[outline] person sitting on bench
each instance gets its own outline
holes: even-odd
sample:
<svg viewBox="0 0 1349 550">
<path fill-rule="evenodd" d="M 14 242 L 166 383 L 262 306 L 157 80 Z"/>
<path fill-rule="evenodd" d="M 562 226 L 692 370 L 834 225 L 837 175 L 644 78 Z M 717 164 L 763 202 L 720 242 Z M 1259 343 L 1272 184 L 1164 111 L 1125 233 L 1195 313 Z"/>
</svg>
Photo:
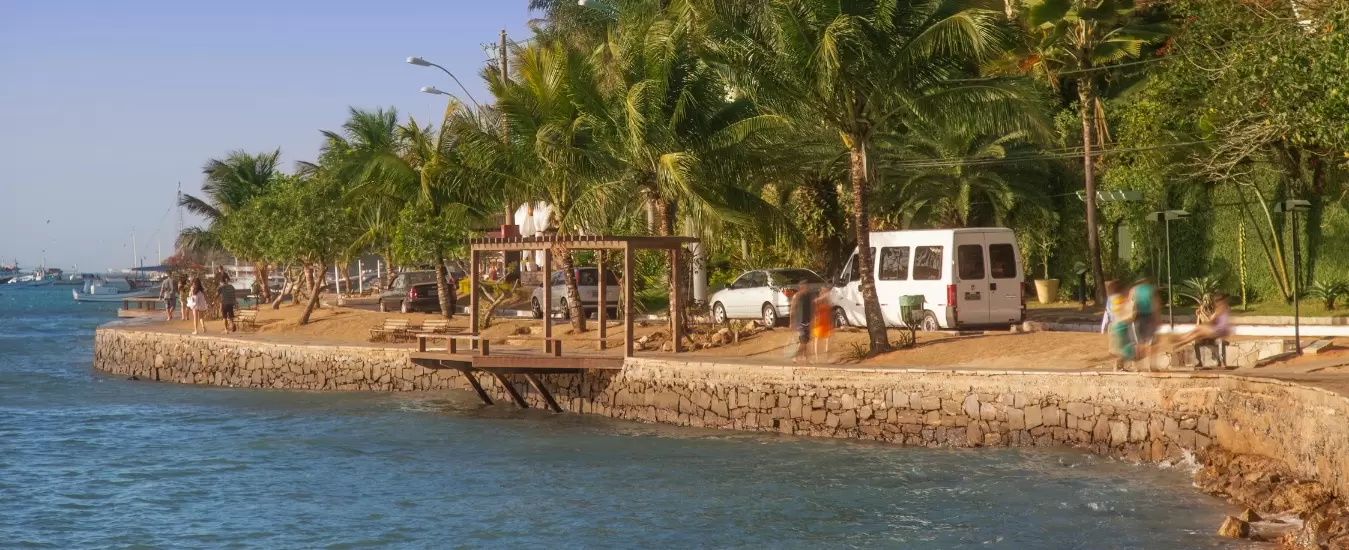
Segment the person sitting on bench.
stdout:
<svg viewBox="0 0 1349 550">
<path fill-rule="evenodd" d="M 1213 299 L 1213 315 L 1205 315 L 1201 309 L 1196 311 L 1198 323 L 1195 328 L 1175 342 L 1176 347 L 1191 343 L 1194 344 L 1196 359 L 1202 368 L 1202 359 L 1200 355 L 1200 347 L 1211 346 L 1218 348 L 1219 365 L 1225 367 L 1225 360 L 1217 342 L 1231 335 L 1230 314 L 1231 312 L 1227 297 L 1222 294 L 1216 294 Z"/>
</svg>

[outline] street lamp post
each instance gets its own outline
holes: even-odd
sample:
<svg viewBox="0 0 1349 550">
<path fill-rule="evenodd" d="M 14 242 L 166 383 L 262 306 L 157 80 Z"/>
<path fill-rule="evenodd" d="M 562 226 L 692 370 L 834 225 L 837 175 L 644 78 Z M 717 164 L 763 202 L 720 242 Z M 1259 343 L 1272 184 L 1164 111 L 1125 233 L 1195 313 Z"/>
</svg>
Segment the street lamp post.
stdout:
<svg viewBox="0 0 1349 550">
<path fill-rule="evenodd" d="M 1188 218 L 1190 214 L 1183 210 L 1169 210 L 1150 213 L 1147 218 L 1152 221 L 1162 223 L 1164 227 L 1166 250 L 1166 279 L 1168 299 L 1168 319 L 1171 332 L 1174 333 L 1174 291 L 1172 287 L 1172 271 L 1171 248 L 1169 233 L 1169 222 L 1173 220 L 1182 220 Z"/>
<path fill-rule="evenodd" d="M 1282 213 L 1287 213 L 1291 215 L 1292 229 L 1292 256 L 1293 270 L 1292 293 L 1294 309 L 1295 349 L 1298 355 L 1302 354 L 1300 339 L 1299 277 L 1300 272 L 1298 226 L 1298 212 L 1306 212 L 1310 210 L 1310 202 L 1306 200 L 1294 199 L 1289 199 L 1275 204 L 1274 211 Z"/>
<path fill-rule="evenodd" d="M 411 56 L 407 58 L 406 62 L 413 65 L 438 68 L 450 77 L 461 89 L 479 111 L 481 107 L 455 75 L 442 66 L 428 61 L 418 56 Z M 447 95 L 452 95 L 438 90 L 431 92 L 428 92 L 428 88 L 435 90 L 434 87 L 423 87 L 422 92 L 435 93 Z"/>
</svg>

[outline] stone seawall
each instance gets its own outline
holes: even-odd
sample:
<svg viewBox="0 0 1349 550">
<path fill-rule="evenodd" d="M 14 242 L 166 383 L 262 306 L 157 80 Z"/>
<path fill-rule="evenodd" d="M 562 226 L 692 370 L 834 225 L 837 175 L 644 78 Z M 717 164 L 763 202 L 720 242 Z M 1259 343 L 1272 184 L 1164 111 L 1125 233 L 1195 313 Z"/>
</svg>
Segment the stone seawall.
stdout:
<svg viewBox="0 0 1349 550">
<path fill-rule="evenodd" d="M 768 431 L 811 436 L 858 438 L 921 446 L 1076 446 L 1101 454 L 1151 461 L 1181 458 L 1184 453 L 1209 448 L 1273 458 L 1299 479 L 1316 481 L 1339 496 L 1349 494 L 1349 399 L 1331 392 L 1278 381 L 1208 373 L 1042 373 L 1011 371 L 925 371 L 920 369 L 812 368 L 767 367 L 638 358 L 619 371 L 594 371 L 581 375 L 541 375 L 563 409 L 624 419 L 698 427 Z M 101 370 L 153 380 L 248 387 L 323 390 L 413 390 L 468 389 L 468 383 L 458 371 L 413 366 L 405 349 L 295 345 L 216 337 L 200 337 L 123 328 L 103 328 L 96 333 L 95 366 Z M 543 399 L 520 377 L 505 377 L 536 407 Z M 498 399 L 505 399 L 504 389 L 490 376 L 478 375 L 483 386 Z"/>
</svg>

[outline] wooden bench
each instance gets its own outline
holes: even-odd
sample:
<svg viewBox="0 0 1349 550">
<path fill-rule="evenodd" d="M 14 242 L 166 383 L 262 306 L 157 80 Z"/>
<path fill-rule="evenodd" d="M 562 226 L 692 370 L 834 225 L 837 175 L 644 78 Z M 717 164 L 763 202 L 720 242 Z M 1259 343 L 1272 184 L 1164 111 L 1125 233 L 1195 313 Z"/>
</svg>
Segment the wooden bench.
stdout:
<svg viewBox="0 0 1349 550">
<path fill-rule="evenodd" d="M 423 322 L 420 326 L 409 329 L 412 332 L 420 334 L 446 334 L 450 332 L 449 320 L 445 319 L 432 319 Z"/>
<path fill-rule="evenodd" d="M 405 335 L 410 333 L 410 321 L 407 319 L 386 319 L 381 326 L 370 329 L 371 338 L 386 334 L 393 336 L 395 338 L 400 335 Z"/>
<path fill-rule="evenodd" d="M 251 328 L 257 328 L 257 319 L 258 309 L 243 309 L 237 311 L 235 320 L 236 328 L 245 325 Z"/>
</svg>

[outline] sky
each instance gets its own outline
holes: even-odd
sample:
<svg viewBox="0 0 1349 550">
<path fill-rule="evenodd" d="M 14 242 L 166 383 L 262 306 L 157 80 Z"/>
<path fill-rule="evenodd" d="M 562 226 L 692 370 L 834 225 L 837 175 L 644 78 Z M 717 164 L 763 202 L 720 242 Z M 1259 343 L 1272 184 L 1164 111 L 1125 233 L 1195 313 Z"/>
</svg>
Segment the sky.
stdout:
<svg viewBox="0 0 1349 550">
<path fill-rule="evenodd" d="M 449 77 L 433 68 L 408 65 L 405 58 L 419 55 L 452 71 L 480 102 L 489 96 L 477 74 L 503 28 L 514 41 L 529 37 L 527 0 L 356 1 L 342 0 L 233 0 L 226 2 L 143 0 L 0 0 L 0 263 L 36 267 L 45 258 L 48 266 L 85 272 L 133 266 L 133 231 L 139 260 L 149 266 L 171 253 L 178 212 L 174 202 L 178 182 L 189 195 L 199 193 L 203 163 L 238 149 L 256 153 L 280 148 L 285 169 L 291 170 L 296 160 L 314 160 L 321 142 L 320 129 L 339 129 L 350 108 L 392 107 L 421 121 L 437 121 L 447 98 L 418 92 L 423 85 L 459 93 Z M 199 221 L 184 213 L 187 227 Z"/>
</svg>

